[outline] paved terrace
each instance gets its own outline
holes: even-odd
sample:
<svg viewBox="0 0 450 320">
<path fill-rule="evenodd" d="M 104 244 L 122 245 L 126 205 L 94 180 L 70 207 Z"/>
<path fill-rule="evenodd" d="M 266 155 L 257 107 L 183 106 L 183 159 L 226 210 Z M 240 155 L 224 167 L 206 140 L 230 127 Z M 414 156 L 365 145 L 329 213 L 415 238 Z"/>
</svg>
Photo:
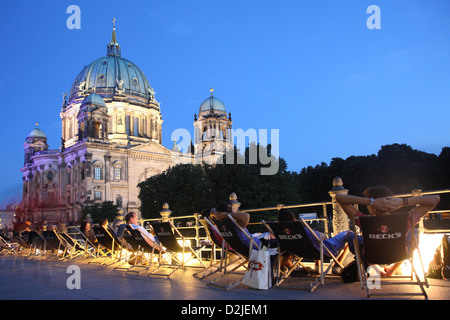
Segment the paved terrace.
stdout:
<svg viewBox="0 0 450 320">
<path fill-rule="evenodd" d="M 359 282 L 345 283 L 339 278 L 326 280 L 324 286 L 320 286 L 313 292 L 280 288 L 265 290 L 257 290 L 251 289 L 241 284 L 229 291 L 207 285 L 211 278 L 199 279 L 192 275 L 199 270 L 191 268 L 176 271 L 170 278 L 153 276 L 149 277 L 145 274 L 140 275 L 96 264 L 88 264 L 88 261 L 83 259 L 65 262 L 55 261 L 38 261 L 28 260 L 19 256 L 0 256 L 0 300 L 158 300 L 178 300 L 185 304 L 208 300 L 213 301 L 222 300 L 240 302 L 247 301 L 258 301 L 325 300 L 368 300 L 360 286 Z M 450 300 L 450 280 L 429 279 L 430 285 L 427 291 L 430 300 Z M 76 264 L 80 269 L 81 289 L 68 289 L 66 282 L 72 273 L 67 273 L 68 267 Z M 418 286 L 388 286 L 389 290 L 397 292 L 419 291 Z M 308 288 L 308 282 L 292 279 L 288 284 L 292 286 Z M 411 299 L 407 297 L 371 297 L 370 300 L 385 299 Z M 423 297 L 413 297 L 414 300 L 423 300 Z M 178 309 L 171 311 L 182 312 Z"/>
</svg>

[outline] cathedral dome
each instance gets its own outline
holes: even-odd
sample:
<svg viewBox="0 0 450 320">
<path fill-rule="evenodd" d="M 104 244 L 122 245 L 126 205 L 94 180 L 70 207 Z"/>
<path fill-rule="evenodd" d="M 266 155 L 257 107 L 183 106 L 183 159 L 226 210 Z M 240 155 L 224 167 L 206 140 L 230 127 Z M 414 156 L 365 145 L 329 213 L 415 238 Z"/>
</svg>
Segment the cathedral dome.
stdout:
<svg viewBox="0 0 450 320">
<path fill-rule="evenodd" d="M 37 123 L 35 128 L 32 130 L 30 132 L 27 136 L 26 138 L 47 138 L 45 134 L 42 130 L 37 127 Z"/>
<path fill-rule="evenodd" d="M 199 113 L 210 110 L 226 112 L 226 110 L 225 106 L 222 101 L 218 99 L 213 96 L 213 89 L 211 89 L 211 96 L 204 100 L 200 106 Z"/>
<path fill-rule="evenodd" d="M 146 103 L 153 99 L 154 92 L 145 75 L 139 67 L 132 62 L 121 57 L 121 49 L 116 39 L 115 30 L 113 30 L 113 35 L 111 41 L 107 46 L 107 55 L 99 58 L 93 61 L 82 69 L 72 84 L 69 95 L 69 101 L 82 97 L 87 93 L 94 92 L 100 95 L 104 98 L 113 96 L 118 93 L 126 96 L 126 100 L 136 101 Z"/>
</svg>

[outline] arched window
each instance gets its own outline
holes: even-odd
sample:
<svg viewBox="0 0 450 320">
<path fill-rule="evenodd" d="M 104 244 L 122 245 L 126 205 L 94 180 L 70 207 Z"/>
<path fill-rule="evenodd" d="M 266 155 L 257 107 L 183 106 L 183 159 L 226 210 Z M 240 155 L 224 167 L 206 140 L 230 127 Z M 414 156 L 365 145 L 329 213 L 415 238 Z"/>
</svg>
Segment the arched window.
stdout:
<svg viewBox="0 0 450 320">
<path fill-rule="evenodd" d="M 94 125 L 94 138 L 98 138 L 98 139 L 102 138 L 102 126 L 101 122 L 97 121 L 96 121 Z"/>
<path fill-rule="evenodd" d="M 118 160 L 112 163 L 113 169 L 113 173 L 114 181 L 117 181 L 124 180 L 124 172 L 123 168 L 124 166 L 122 161 Z"/>
<path fill-rule="evenodd" d="M 94 179 L 97 180 L 101 180 L 102 178 L 102 168 L 100 167 L 95 167 L 94 170 Z"/>
<path fill-rule="evenodd" d="M 94 172 L 94 180 L 102 180 L 103 178 L 103 169 L 101 164 L 100 161 L 96 160 L 92 163 L 92 165 Z"/>
</svg>

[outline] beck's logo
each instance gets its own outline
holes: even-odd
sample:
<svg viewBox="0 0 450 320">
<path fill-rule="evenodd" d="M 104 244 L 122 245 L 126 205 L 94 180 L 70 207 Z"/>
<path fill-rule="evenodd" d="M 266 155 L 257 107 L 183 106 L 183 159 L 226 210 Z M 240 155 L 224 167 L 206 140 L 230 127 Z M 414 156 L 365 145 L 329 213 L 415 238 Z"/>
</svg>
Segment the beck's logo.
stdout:
<svg viewBox="0 0 450 320">
<path fill-rule="evenodd" d="M 232 232 L 229 232 L 227 231 L 225 226 L 223 225 L 222 227 L 223 231 L 219 233 L 223 236 L 221 237 L 230 237 L 232 236 Z"/>
<path fill-rule="evenodd" d="M 373 234 L 369 234 L 369 239 L 386 240 L 397 239 L 401 237 L 403 233 L 399 232 L 390 232 L 391 228 L 390 229 L 388 225 L 380 225 L 380 227 L 376 229 L 381 233 Z"/>
<path fill-rule="evenodd" d="M 248 266 L 250 270 L 254 271 L 258 271 L 262 270 L 262 269 L 264 265 L 260 262 L 256 260 L 253 260 L 249 261 L 249 266 Z"/>
<path fill-rule="evenodd" d="M 286 234 L 280 234 L 279 237 L 280 240 L 295 240 L 302 239 L 302 235 L 300 234 L 292 234 L 292 231 L 288 228 L 286 228 L 282 230 Z"/>
<path fill-rule="evenodd" d="M 157 235 L 162 237 L 163 236 L 170 236 L 171 234 L 170 232 L 164 231 L 166 230 L 162 227 L 160 227 L 160 231 L 156 233 L 158 234 Z"/>
</svg>

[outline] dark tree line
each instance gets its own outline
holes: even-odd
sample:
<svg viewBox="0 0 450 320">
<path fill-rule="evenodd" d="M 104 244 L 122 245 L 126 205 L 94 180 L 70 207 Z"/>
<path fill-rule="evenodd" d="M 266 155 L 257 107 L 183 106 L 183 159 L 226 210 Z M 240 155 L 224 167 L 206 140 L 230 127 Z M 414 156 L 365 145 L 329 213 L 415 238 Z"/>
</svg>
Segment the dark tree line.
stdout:
<svg viewBox="0 0 450 320">
<path fill-rule="evenodd" d="M 276 206 L 278 204 L 294 204 L 330 201 L 329 191 L 332 187 L 332 180 L 338 176 L 343 179 L 345 188 L 352 194 L 360 195 L 366 187 L 380 184 L 388 186 L 394 193 L 409 193 L 412 189 L 433 190 L 450 188 L 450 147 L 444 147 L 439 156 L 416 150 L 405 144 L 394 144 L 381 147 L 377 155 L 361 156 L 352 156 L 346 159 L 333 158 L 329 165 L 325 163 L 304 168 L 298 173 L 287 170 L 287 165 L 284 159 L 278 158 L 279 171 L 273 175 L 260 175 L 260 168 L 265 166 L 259 162 L 255 164 L 249 164 L 249 147 L 242 156 L 235 149 L 235 160 L 239 157 L 244 164 L 233 163 L 228 165 L 225 157 L 223 164 L 214 165 L 202 164 L 183 164 L 177 165 L 158 175 L 154 176 L 139 184 L 142 216 L 146 218 L 159 218 L 163 203 L 168 202 L 173 216 L 188 215 L 216 205 L 227 200 L 231 192 L 235 192 L 244 209 Z M 449 202 L 445 197 L 440 201 L 449 207 Z M 266 151 L 270 155 L 270 145 Z"/>
<path fill-rule="evenodd" d="M 206 208 L 214 207 L 221 202 L 228 200 L 230 193 L 235 192 L 238 196 L 238 201 L 242 203 L 241 208 L 258 208 L 279 203 L 301 203 L 301 198 L 299 193 L 295 191 L 298 181 L 295 175 L 287 171 L 287 164 L 282 158 L 277 159 L 278 172 L 273 175 L 260 175 L 260 169 L 269 165 L 263 165 L 259 160 L 255 165 L 249 162 L 249 147 L 243 155 L 234 149 L 234 160 L 231 165 L 225 156 L 221 164 L 214 165 L 202 164 L 180 164 L 172 167 L 160 174 L 153 176 L 139 184 L 142 216 L 146 218 L 159 218 L 163 203 L 168 202 L 173 216 L 182 216 L 200 212 Z M 263 151 L 270 156 L 270 146 Z"/>
</svg>

